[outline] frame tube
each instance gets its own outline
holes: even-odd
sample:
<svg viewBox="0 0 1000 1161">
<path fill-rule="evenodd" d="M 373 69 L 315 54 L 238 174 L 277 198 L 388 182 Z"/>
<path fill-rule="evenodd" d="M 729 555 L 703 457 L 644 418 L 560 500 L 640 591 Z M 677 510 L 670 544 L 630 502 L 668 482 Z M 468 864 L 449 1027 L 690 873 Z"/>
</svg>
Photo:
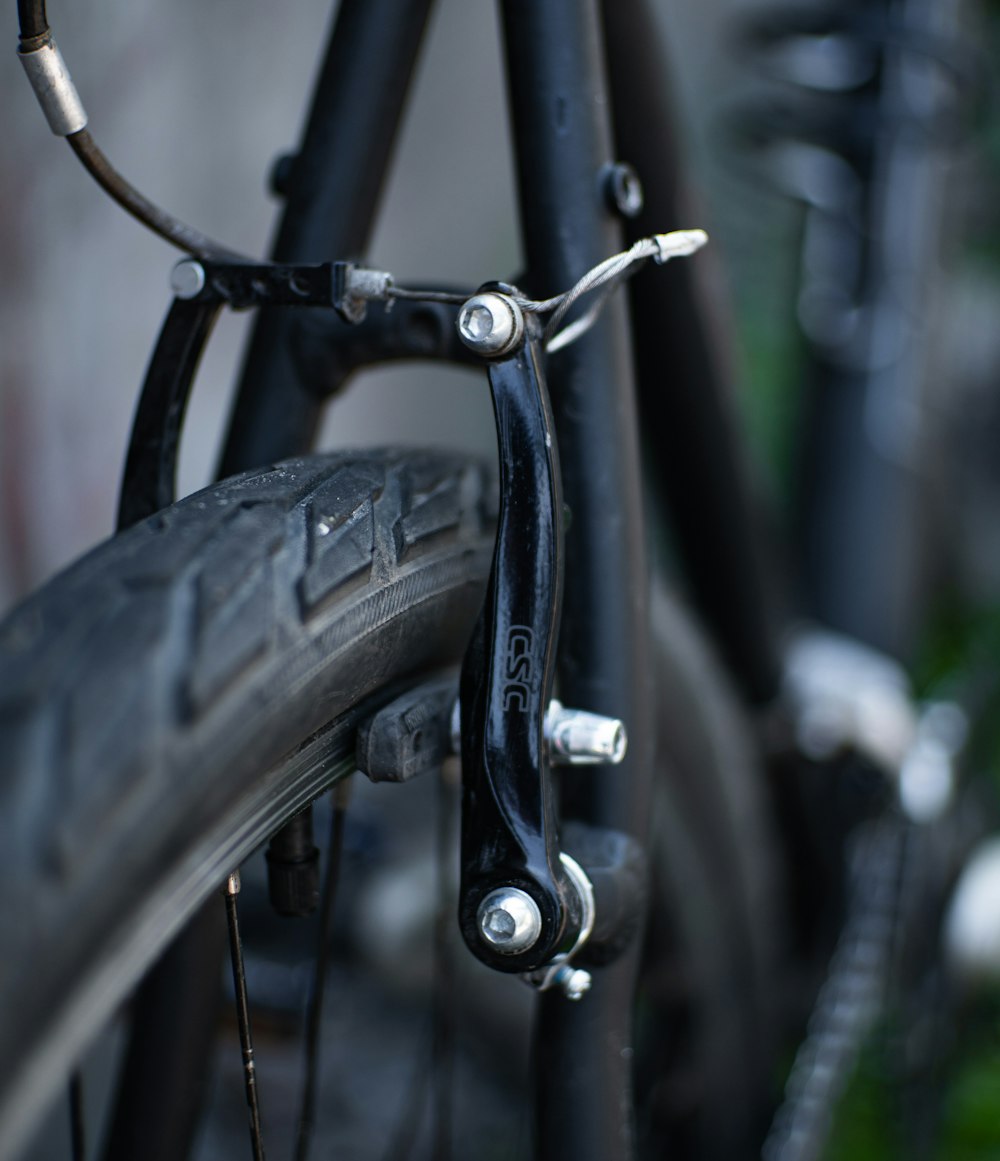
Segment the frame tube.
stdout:
<svg viewBox="0 0 1000 1161">
<path fill-rule="evenodd" d="M 725 326 L 712 324 L 719 311 L 704 280 L 706 264 L 700 257 L 697 263 L 673 262 L 641 272 L 629 285 L 643 430 L 656 433 L 649 461 L 651 483 L 665 501 L 694 603 L 745 696 L 755 703 L 767 702 L 777 693 L 781 672 L 776 562 L 766 558 L 768 523 L 752 484 L 733 395 Z M 629 241 L 657 232 L 699 224 L 681 220 L 686 211 L 662 39 L 648 0 L 616 0 L 603 4 L 615 137 L 620 158 L 635 165 L 643 185 L 646 200 L 642 212 L 626 225 Z"/>
<path fill-rule="evenodd" d="M 276 261 L 293 262 L 360 257 L 368 245 L 432 0 L 342 0 L 303 139 L 291 169 L 286 196 L 286 210 L 271 254 Z M 304 382 L 292 354 L 293 335 L 303 321 L 284 312 L 263 310 L 259 314 L 245 362 L 220 471 L 223 477 L 273 459 L 304 453 L 311 445 L 321 411 L 320 393 Z"/>
<path fill-rule="evenodd" d="M 560 448 L 565 499 L 572 516 L 566 539 L 566 578 L 558 672 L 561 695 L 569 704 L 625 720 L 630 733 L 630 754 L 617 770 L 575 771 L 563 787 L 563 814 L 623 830 L 643 840 L 650 773 L 650 715 L 645 677 L 648 589 L 636 414 L 624 303 L 618 300 L 586 336 L 548 359 L 547 375 Z M 613 159 L 597 0 L 505 0 L 501 7 L 528 289 L 538 297 L 564 290 L 595 263 L 622 248 L 621 232 L 602 202 L 601 171 Z M 632 998 L 638 946 L 600 974 L 585 1001 L 577 1006 L 550 992 L 542 995 L 536 1047 L 537 1155 L 549 1161 L 624 1161 L 632 1156 L 630 1039 Z"/>
</svg>

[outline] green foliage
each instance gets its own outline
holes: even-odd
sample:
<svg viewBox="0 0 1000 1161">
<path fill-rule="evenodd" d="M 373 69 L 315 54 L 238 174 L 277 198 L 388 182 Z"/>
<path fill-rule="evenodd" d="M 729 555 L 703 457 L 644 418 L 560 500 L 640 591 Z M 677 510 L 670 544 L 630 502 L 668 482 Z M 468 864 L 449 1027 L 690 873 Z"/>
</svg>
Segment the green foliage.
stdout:
<svg viewBox="0 0 1000 1161">
<path fill-rule="evenodd" d="M 882 1076 L 873 1063 L 870 1055 L 866 1055 L 858 1069 L 838 1109 L 824 1161 L 887 1161 L 893 1154 L 887 1102 Z"/>
</svg>

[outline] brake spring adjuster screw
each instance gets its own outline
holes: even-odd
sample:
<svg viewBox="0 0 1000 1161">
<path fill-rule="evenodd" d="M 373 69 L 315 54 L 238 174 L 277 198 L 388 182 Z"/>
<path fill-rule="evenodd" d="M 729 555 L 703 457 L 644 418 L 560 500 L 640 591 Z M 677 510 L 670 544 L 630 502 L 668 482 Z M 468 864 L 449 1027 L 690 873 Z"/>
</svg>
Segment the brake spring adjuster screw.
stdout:
<svg viewBox="0 0 1000 1161">
<path fill-rule="evenodd" d="M 502 954 L 517 954 L 529 949 L 537 942 L 542 930 L 542 918 L 537 904 L 531 896 L 518 888 L 504 887 L 490 892 L 481 902 L 477 911 L 477 920 L 481 938 L 494 950 Z"/>
<path fill-rule="evenodd" d="M 579 1001 L 591 987 L 592 981 L 591 974 L 586 970 L 574 968 L 567 963 L 559 968 L 552 981 L 553 985 L 558 986 L 568 1000 Z"/>
<path fill-rule="evenodd" d="M 524 316 L 518 304 L 507 295 L 491 292 L 483 292 L 472 297 L 463 304 L 458 315 L 457 325 L 460 338 L 469 349 L 480 355 L 491 357 L 499 357 L 508 353 L 517 347 L 524 335 Z"/>
</svg>

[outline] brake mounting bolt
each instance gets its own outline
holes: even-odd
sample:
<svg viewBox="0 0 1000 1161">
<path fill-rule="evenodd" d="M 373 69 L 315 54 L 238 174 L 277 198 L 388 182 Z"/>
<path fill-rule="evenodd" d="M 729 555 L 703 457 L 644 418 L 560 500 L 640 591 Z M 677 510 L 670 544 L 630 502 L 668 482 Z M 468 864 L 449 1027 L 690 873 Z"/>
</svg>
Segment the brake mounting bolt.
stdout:
<svg viewBox="0 0 1000 1161">
<path fill-rule="evenodd" d="M 642 211 L 644 203 L 644 194 L 640 178 L 633 167 L 627 163 L 619 162 L 608 166 L 604 173 L 604 196 L 609 209 L 628 219 L 635 218 Z"/>
<path fill-rule="evenodd" d="M 493 292 L 483 292 L 467 300 L 460 309 L 457 324 L 460 338 L 468 348 L 478 354 L 490 357 L 498 357 L 508 353 L 518 346 L 524 336 L 524 318 L 521 309 L 513 299 L 506 295 Z"/>
<path fill-rule="evenodd" d="M 534 899 L 524 891 L 513 887 L 503 887 L 490 892 L 481 902 L 477 911 L 477 919 L 481 938 L 494 950 L 503 954 L 517 954 L 529 949 L 537 942 L 542 930 L 542 920 L 540 911 Z"/>
<path fill-rule="evenodd" d="M 177 263 L 172 270 L 170 281 L 171 288 L 176 296 L 181 299 L 188 300 L 195 298 L 204 288 L 206 284 L 206 273 L 204 267 L 196 260 L 192 258 L 186 258 Z"/>
</svg>

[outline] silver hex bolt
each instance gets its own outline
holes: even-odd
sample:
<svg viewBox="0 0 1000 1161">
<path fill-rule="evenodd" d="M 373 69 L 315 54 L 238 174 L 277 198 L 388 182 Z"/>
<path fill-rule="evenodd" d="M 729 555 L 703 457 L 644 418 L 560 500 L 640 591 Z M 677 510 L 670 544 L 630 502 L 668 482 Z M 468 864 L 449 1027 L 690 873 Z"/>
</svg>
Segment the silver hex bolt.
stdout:
<svg viewBox="0 0 1000 1161">
<path fill-rule="evenodd" d="M 512 887 L 504 887 L 492 891 L 482 900 L 477 911 L 477 920 L 481 937 L 492 949 L 502 954 L 517 954 L 529 949 L 537 942 L 542 930 L 542 918 L 538 906 L 532 897 L 522 890 Z"/>
<path fill-rule="evenodd" d="M 524 333 L 524 318 L 521 309 L 513 299 L 506 295 L 494 292 L 485 292 L 476 295 L 466 301 L 460 310 L 457 323 L 460 338 L 467 347 L 478 354 L 490 357 L 499 357 L 515 349 L 522 340 Z"/>
</svg>

